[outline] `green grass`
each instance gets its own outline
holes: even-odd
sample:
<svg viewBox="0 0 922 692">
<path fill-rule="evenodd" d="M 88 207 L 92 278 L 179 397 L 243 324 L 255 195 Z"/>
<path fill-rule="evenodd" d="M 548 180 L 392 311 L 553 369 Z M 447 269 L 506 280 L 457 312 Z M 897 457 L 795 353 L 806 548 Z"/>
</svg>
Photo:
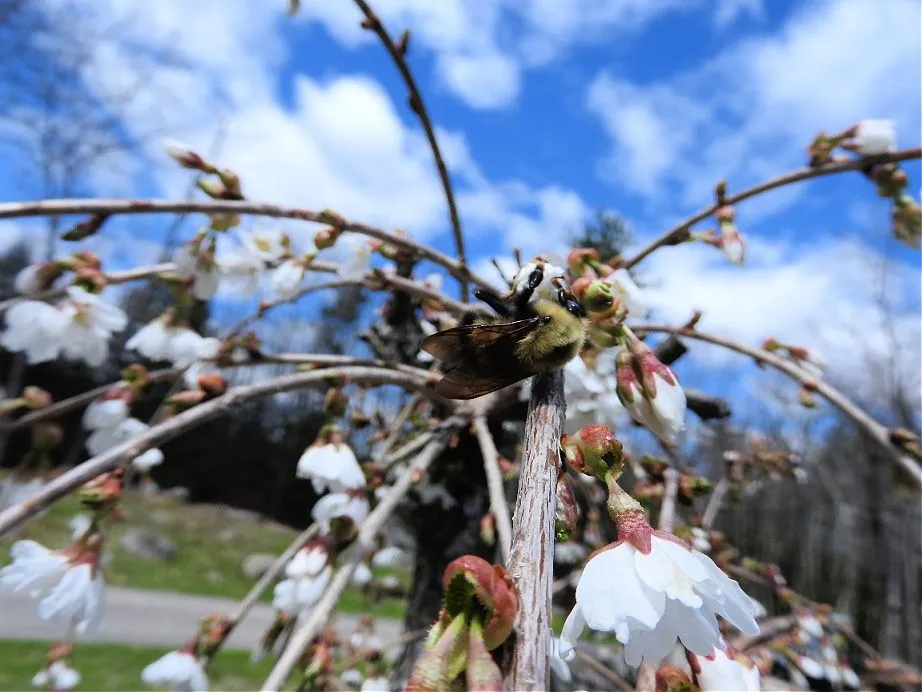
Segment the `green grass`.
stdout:
<svg viewBox="0 0 922 692">
<path fill-rule="evenodd" d="M 108 585 L 241 599 L 254 584 L 243 572 L 241 566 L 245 556 L 254 553 L 280 554 L 298 534 L 295 530 L 270 521 L 256 521 L 239 517 L 223 506 L 186 504 L 166 495 L 145 495 L 127 492 L 122 503 L 123 517 L 107 520 L 107 551 L 112 557 L 104 572 Z M 30 538 L 52 548 L 66 547 L 71 541 L 70 519 L 82 509 L 75 498 L 65 498 L 52 506 L 46 514 L 29 522 L 16 536 L 0 539 L 0 566 L 8 562 L 8 549 L 16 539 Z M 143 528 L 169 538 L 178 547 L 175 559 L 168 561 L 144 558 L 124 550 L 119 541 L 125 529 Z M 405 603 L 400 600 L 373 601 L 364 597 L 358 588 L 349 586 L 338 610 L 401 619 L 405 612 Z M 403 571 L 395 574 L 406 584 L 408 575 Z M 263 602 L 271 602 L 271 589 L 263 595 Z M 380 575 L 388 572 L 375 568 L 375 573 Z"/>
<path fill-rule="evenodd" d="M 128 690 L 149 689 L 140 679 L 142 669 L 171 649 L 164 647 L 142 647 L 80 643 L 74 650 L 69 662 L 82 675 L 78 690 Z M 41 642 L 0 640 L 0 691 L 31 690 L 31 678 L 43 665 L 50 644 Z M 272 660 L 268 658 L 256 664 L 250 663 L 248 651 L 221 651 L 208 669 L 211 690 L 256 690 L 271 670 Z"/>
</svg>

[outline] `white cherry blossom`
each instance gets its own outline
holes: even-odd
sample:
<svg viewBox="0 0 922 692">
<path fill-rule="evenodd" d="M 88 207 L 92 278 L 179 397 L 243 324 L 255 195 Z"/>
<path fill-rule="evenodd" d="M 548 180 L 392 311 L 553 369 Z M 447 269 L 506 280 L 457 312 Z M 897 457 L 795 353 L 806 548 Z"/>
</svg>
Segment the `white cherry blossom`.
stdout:
<svg viewBox="0 0 922 692">
<path fill-rule="evenodd" d="M 134 468 L 142 472 L 149 472 L 151 468 L 162 463 L 164 459 L 162 451 L 158 448 L 152 448 L 133 459 L 131 463 Z"/>
<path fill-rule="evenodd" d="M 243 237 L 243 244 L 246 252 L 264 263 L 275 263 L 282 259 L 289 251 L 290 240 L 287 234 L 277 230 L 261 230 L 249 233 Z"/>
<path fill-rule="evenodd" d="M 222 257 L 218 261 L 218 268 L 221 275 L 229 280 L 233 287 L 240 296 L 245 297 L 252 295 L 259 286 L 260 280 L 266 268 L 265 262 L 259 257 L 249 252 L 235 252 Z"/>
<path fill-rule="evenodd" d="M 179 692 L 208 692 L 208 679 L 196 656 L 190 652 L 183 649 L 169 652 L 159 659 L 145 667 L 141 674 L 142 681 L 153 686 L 169 685 L 170 689 Z"/>
<path fill-rule="evenodd" d="M 110 450 L 142 434 L 148 430 L 150 426 L 135 418 L 127 418 L 117 425 L 103 428 L 96 429 L 87 439 L 86 446 L 90 453 L 95 456 Z"/>
<path fill-rule="evenodd" d="M 4 479 L 0 487 L 0 509 L 8 507 L 24 502 L 33 496 L 44 487 L 45 483 L 41 479 L 37 478 L 26 481 L 20 481 L 11 476 Z"/>
<path fill-rule="evenodd" d="M 366 678 L 361 687 L 361 692 L 389 692 L 391 688 L 387 677 L 380 676 Z"/>
<path fill-rule="evenodd" d="M 322 522 L 328 527 L 330 519 L 348 517 L 357 525 L 364 521 L 370 510 L 369 504 L 364 494 L 340 493 L 331 493 L 322 497 L 317 501 L 312 509 L 311 516 L 316 521 Z"/>
<path fill-rule="evenodd" d="M 39 292 L 48 286 L 44 277 L 42 276 L 43 270 L 47 265 L 39 264 L 33 264 L 25 267 L 18 272 L 14 279 L 14 288 L 19 294 L 26 295 L 31 295 Z"/>
<path fill-rule="evenodd" d="M 188 243 L 179 247 L 174 254 L 173 258 L 177 272 L 181 277 L 194 279 L 192 287 L 192 295 L 199 300 L 208 300 L 214 297 L 217 291 L 220 279 L 220 273 L 218 265 L 213 261 L 200 256 L 193 245 Z"/>
<path fill-rule="evenodd" d="M 890 120 L 872 119 L 861 120 L 855 127 L 853 136 L 845 142 L 847 147 L 864 156 L 876 155 L 894 151 L 896 146 L 896 136 L 894 122 Z"/>
<path fill-rule="evenodd" d="M 291 259 L 284 262 L 275 269 L 270 278 L 270 285 L 274 293 L 281 299 L 290 299 L 297 295 L 300 290 L 305 273 L 304 265 L 298 260 Z"/>
<path fill-rule="evenodd" d="M 0 570 L 0 587 L 14 592 L 25 591 L 38 600 L 38 615 L 41 620 L 60 619 L 76 624 L 76 632 L 83 634 L 93 634 L 101 627 L 104 609 L 104 582 L 95 562 L 98 556 L 84 552 L 71 558 L 65 551 L 53 551 L 32 540 L 20 540 L 13 544 L 10 552 L 14 562 Z"/>
<path fill-rule="evenodd" d="M 568 663 L 575 658 L 575 651 L 570 650 L 566 659 L 561 655 L 561 640 L 555 636 L 551 635 L 550 660 L 551 669 L 563 682 L 571 682 L 572 676 Z"/>
<path fill-rule="evenodd" d="M 126 349 L 136 351 L 146 358 L 155 361 L 168 360 L 170 355 L 170 343 L 174 332 L 166 324 L 165 318 L 161 317 L 147 324 L 126 341 Z"/>
<path fill-rule="evenodd" d="M 338 268 L 338 273 L 344 280 L 361 280 L 370 270 L 372 249 L 367 239 L 361 236 L 345 234 L 336 242 L 336 247 L 344 250 L 344 257 Z"/>
<path fill-rule="evenodd" d="M 82 420 L 83 426 L 89 430 L 93 430 L 118 426 L 123 421 L 128 418 L 130 411 L 127 401 L 120 397 L 100 398 L 90 403 L 84 413 Z"/>
<path fill-rule="evenodd" d="M 375 553 L 372 559 L 372 565 L 379 567 L 394 567 L 409 564 L 410 557 L 407 552 L 398 547 L 399 546 L 387 546 Z"/>
<path fill-rule="evenodd" d="M 34 687 L 39 687 L 56 692 L 68 692 L 73 689 L 79 684 L 81 677 L 78 671 L 68 665 L 67 661 L 59 660 L 52 663 L 38 672 L 33 677 L 31 682 Z"/>
<path fill-rule="evenodd" d="M 363 682 L 364 677 L 358 669 L 351 668 L 340 674 L 340 679 L 344 685 L 354 688 L 359 688 Z"/>
<path fill-rule="evenodd" d="M 6 327 L 0 339 L 0 345 L 11 352 L 23 352 L 29 364 L 46 362 L 56 359 L 63 349 L 63 337 L 69 323 L 68 317 L 55 307 L 40 301 L 23 300 L 13 305 L 5 314 Z"/>
<path fill-rule="evenodd" d="M 314 489 L 319 493 L 329 490 L 335 492 L 364 487 L 366 482 L 364 474 L 352 449 L 344 442 L 330 442 L 308 447 L 297 462 L 296 477 L 311 479 Z"/>
<path fill-rule="evenodd" d="M 360 562 L 356 567 L 351 578 L 352 583 L 361 586 L 368 584 L 373 580 L 373 573 L 366 563 Z"/>
<path fill-rule="evenodd" d="M 62 314 L 67 318 L 68 322 L 61 336 L 63 353 L 68 358 L 74 360 L 82 360 L 92 367 L 98 367 L 108 359 L 108 343 L 112 333 L 121 331 L 128 325 L 128 317 L 120 308 L 105 301 L 98 295 L 90 293 L 78 286 L 69 286 L 67 290 L 68 298 L 60 306 Z"/>
<path fill-rule="evenodd" d="M 603 279 L 611 288 L 612 293 L 617 300 L 628 309 L 629 313 L 635 317 L 642 317 L 649 309 L 649 303 L 642 290 L 633 279 L 627 269 L 619 268 Z"/>
<path fill-rule="evenodd" d="M 631 353 L 627 347 L 620 349 L 616 358 L 616 394 L 632 418 L 646 427 L 662 440 L 673 441 L 678 433 L 683 430 L 687 401 L 685 392 L 673 370 L 657 360 L 650 349 L 640 342 L 636 342 L 635 353 Z M 653 389 L 652 394 L 645 390 L 638 375 L 638 370 Z"/>
<path fill-rule="evenodd" d="M 652 532 L 649 553 L 644 553 L 628 541 L 617 542 L 597 553 L 590 559 L 583 570 L 576 589 L 576 604 L 568 617 L 561 634 L 563 656 L 571 649 L 587 624 L 593 630 L 612 632 L 625 647 L 625 659 L 630 666 L 639 666 L 643 660 L 659 661 L 672 651 L 678 639 L 689 651 L 706 656 L 721 643 L 716 614 L 721 615 L 746 634 L 755 636 L 760 630 L 753 617 L 754 610 L 751 599 L 707 556 L 692 550 L 669 534 Z"/>
</svg>

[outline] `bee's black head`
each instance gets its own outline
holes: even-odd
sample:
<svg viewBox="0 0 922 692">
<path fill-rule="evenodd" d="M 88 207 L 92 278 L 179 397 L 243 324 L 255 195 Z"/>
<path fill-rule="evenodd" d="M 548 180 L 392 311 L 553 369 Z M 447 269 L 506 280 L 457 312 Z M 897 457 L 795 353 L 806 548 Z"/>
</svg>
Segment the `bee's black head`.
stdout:
<svg viewBox="0 0 922 692">
<path fill-rule="evenodd" d="M 586 313 L 583 307 L 573 294 L 562 288 L 558 290 L 558 301 L 568 312 L 577 317 L 585 317 Z"/>
</svg>

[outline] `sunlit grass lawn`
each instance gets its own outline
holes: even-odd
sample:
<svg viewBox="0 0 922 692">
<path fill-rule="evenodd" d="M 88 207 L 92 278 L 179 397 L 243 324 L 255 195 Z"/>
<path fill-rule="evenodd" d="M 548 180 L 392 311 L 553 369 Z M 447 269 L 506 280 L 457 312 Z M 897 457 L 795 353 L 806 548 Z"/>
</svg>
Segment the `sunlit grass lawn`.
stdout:
<svg viewBox="0 0 922 692">
<path fill-rule="evenodd" d="M 281 554 L 297 534 L 297 530 L 272 522 L 241 518 L 223 506 L 187 504 L 167 495 L 143 495 L 129 492 L 123 502 L 124 518 L 111 521 L 107 533 L 107 550 L 112 558 L 105 568 L 106 583 L 110 585 L 240 599 L 248 592 L 254 582 L 243 573 L 241 565 L 247 555 L 255 553 Z M 72 541 L 69 520 L 81 510 L 75 498 L 65 498 L 52 506 L 44 516 L 31 520 L 16 536 L 0 539 L 0 566 L 7 563 L 9 547 L 18 538 L 31 538 L 49 547 L 64 547 Z M 125 550 L 118 541 L 128 528 L 145 529 L 170 539 L 177 546 L 177 554 L 174 560 L 161 560 L 142 557 Z M 397 600 L 370 601 L 357 588 L 348 587 L 339 609 L 344 612 L 368 613 L 383 617 L 402 618 L 405 611 L 405 602 Z M 263 597 L 264 602 L 271 602 L 271 588 Z"/>
<path fill-rule="evenodd" d="M 81 643 L 75 647 L 69 663 L 82 675 L 78 690 L 115 691 L 148 689 L 139 676 L 143 668 L 167 652 L 168 647 L 143 647 Z M 49 644 L 40 642 L 0 640 L 0 691 L 31 690 L 31 678 L 43 666 Z M 208 670 L 210 688 L 214 690 L 257 690 L 272 666 L 271 657 L 256 664 L 250 662 L 249 653 L 244 651 L 221 651 Z"/>
</svg>

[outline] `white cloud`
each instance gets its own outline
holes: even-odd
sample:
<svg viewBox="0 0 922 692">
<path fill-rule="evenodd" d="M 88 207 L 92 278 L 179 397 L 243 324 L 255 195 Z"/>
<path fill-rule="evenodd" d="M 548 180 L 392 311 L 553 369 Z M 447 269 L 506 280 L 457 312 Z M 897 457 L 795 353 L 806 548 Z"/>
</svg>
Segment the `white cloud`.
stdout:
<svg viewBox="0 0 922 692">
<path fill-rule="evenodd" d="M 498 52 L 475 55 L 458 55 L 447 57 L 441 61 L 441 71 L 448 86 L 465 100 L 470 107 L 481 109 L 495 108 L 513 102 L 518 94 L 520 86 L 518 65 L 510 58 Z"/>
<path fill-rule="evenodd" d="M 764 17 L 764 0 L 718 0 L 714 18 L 714 22 L 719 28 L 723 28 L 727 27 L 743 16 L 748 15 L 757 19 Z"/>
<path fill-rule="evenodd" d="M 726 264 L 719 252 L 710 247 L 694 244 L 668 248 L 651 256 L 643 268 L 657 316 L 672 324 L 682 324 L 696 309 L 704 312 L 699 329 L 756 346 L 770 336 L 786 342 L 818 349 L 829 362 L 834 379 L 867 388 L 875 374 L 865 366 L 868 358 L 881 363 L 899 353 L 897 368 L 911 389 L 919 390 L 922 330 L 919 317 L 918 268 L 890 262 L 855 238 L 827 240 L 807 247 L 779 241 L 751 241 L 751 263 L 741 268 Z M 728 359 L 723 351 L 702 345 L 695 352 L 703 361 L 721 365 Z M 890 306 L 881 296 L 890 297 Z"/>
<path fill-rule="evenodd" d="M 805 2 L 777 33 L 732 44 L 715 58 L 658 83 L 640 85 L 603 73 L 596 77 L 588 92 L 587 105 L 601 120 L 614 145 L 604 170 L 622 186 L 660 203 L 699 207 L 708 200 L 714 182 L 726 176 L 736 188 L 802 163 L 804 148 L 819 130 L 838 131 L 865 117 L 895 118 L 905 141 L 919 130 L 920 74 L 918 28 L 921 8 L 915 0 L 895 0 L 875 3 L 859 0 Z"/>
</svg>

